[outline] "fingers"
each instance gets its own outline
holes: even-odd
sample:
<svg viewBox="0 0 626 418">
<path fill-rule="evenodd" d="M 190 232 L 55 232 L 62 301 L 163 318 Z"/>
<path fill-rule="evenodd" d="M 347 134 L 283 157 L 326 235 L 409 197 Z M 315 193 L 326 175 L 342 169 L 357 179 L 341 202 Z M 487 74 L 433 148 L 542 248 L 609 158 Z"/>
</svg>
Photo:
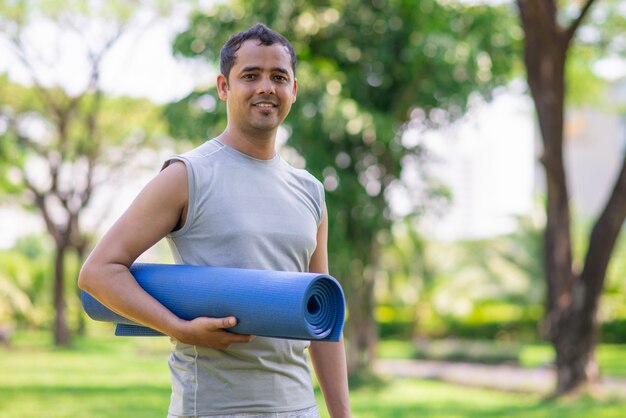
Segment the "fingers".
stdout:
<svg viewBox="0 0 626 418">
<path fill-rule="evenodd" d="M 248 343 L 256 337 L 251 335 L 231 333 L 227 329 L 237 325 L 237 318 L 232 316 L 221 318 L 214 318 L 202 317 L 186 322 L 187 326 L 187 332 L 185 338 L 178 340 L 188 344 L 202 346 L 217 349 L 225 349 L 236 343 Z"/>
<path fill-rule="evenodd" d="M 232 344 L 241 343 L 248 343 L 252 341 L 255 337 L 251 335 L 241 334 L 236 334 L 231 332 L 218 330 L 220 337 L 219 347 L 217 348 L 224 349 L 229 348 Z M 228 317 L 220 318 L 213 318 L 220 324 L 219 327 L 224 330 L 233 327 L 238 323 L 237 319 L 233 315 Z"/>
<path fill-rule="evenodd" d="M 256 337 L 252 335 L 236 334 L 226 331 L 215 331 L 214 334 L 216 337 L 212 342 L 210 346 L 208 345 L 210 348 L 225 349 L 229 348 L 232 344 L 243 343 L 249 343 Z"/>
<path fill-rule="evenodd" d="M 236 326 L 238 322 L 237 318 L 233 316 L 223 318 L 215 318 L 219 321 L 221 321 L 219 328 L 226 329 Z M 253 340 L 255 336 L 244 334 L 235 334 L 229 332 L 228 335 L 232 336 L 235 342 L 249 342 Z"/>
<path fill-rule="evenodd" d="M 220 318 L 216 318 L 217 321 L 222 323 L 217 327 L 222 328 L 230 328 L 236 325 L 237 321 L 236 317 L 232 316 L 228 316 L 230 317 Z"/>
</svg>

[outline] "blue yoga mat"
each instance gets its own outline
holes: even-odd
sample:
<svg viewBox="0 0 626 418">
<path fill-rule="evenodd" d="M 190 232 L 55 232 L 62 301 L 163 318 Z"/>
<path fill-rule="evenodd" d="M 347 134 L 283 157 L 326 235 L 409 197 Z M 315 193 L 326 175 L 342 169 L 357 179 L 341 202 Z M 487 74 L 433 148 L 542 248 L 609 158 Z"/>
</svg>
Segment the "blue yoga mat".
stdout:
<svg viewBox="0 0 626 418">
<path fill-rule="evenodd" d="M 179 265 L 149 264 L 136 263 L 131 266 L 130 270 L 140 286 L 180 318 L 188 320 L 203 316 L 210 317 L 224 317 L 234 315 L 238 320 L 238 324 L 228 330 L 237 333 L 280 338 L 314 340 L 339 341 L 344 324 L 345 302 L 342 289 L 337 280 L 328 275 L 322 274 Z M 93 320 L 117 323 L 116 336 L 131 336 L 164 335 L 156 331 L 138 324 L 113 312 L 83 290 L 82 295 L 83 308 Z"/>
</svg>

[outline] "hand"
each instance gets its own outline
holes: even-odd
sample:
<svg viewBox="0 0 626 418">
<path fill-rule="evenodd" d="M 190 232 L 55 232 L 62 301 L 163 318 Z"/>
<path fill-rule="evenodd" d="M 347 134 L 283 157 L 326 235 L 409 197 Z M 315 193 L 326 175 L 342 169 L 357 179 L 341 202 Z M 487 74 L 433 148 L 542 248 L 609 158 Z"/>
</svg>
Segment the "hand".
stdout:
<svg viewBox="0 0 626 418">
<path fill-rule="evenodd" d="M 226 331 L 226 329 L 237 325 L 237 319 L 232 316 L 228 317 L 220 318 L 199 317 L 190 321 L 183 321 L 176 334 L 171 337 L 182 343 L 201 346 L 216 349 L 228 349 L 232 344 L 239 343 L 248 343 L 256 337 L 249 335 L 237 334 Z"/>
</svg>

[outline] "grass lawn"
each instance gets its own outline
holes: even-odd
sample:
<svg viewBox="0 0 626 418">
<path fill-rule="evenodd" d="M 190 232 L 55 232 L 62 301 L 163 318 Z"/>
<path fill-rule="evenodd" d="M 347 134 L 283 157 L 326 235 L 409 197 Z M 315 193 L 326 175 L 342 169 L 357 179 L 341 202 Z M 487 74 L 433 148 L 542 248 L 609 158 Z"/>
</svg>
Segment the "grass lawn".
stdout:
<svg viewBox="0 0 626 418">
<path fill-rule="evenodd" d="M 622 344 L 601 344 L 596 352 L 602 375 L 608 376 L 626 378 L 626 345 Z M 522 367 L 537 367 L 552 363 L 554 359 L 554 350 L 551 345 L 547 344 L 532 344 L 520 345 L 511 356 L 515 357 Z M 401 340 L 386 340 L 379 343 L 379 356 L 383 358 L 389 358 L 410 359 L 416 357 L 416 352 L 414 347 L 409 341 Z M 476 361 L 484 360 L 487 364 L 491 362 L 489 350 L 489 346 L 497 346 L 497 344 L 486 342 L 483 351 L 475 356 Z M 470 344 L 460 341 L 455 343 L 455 350 L 462 350 Z M 440 356 L 445 360 L 445 355 Z"/>
<path fill-rule="evenodd" d="M 601 344 L 596 351 L 597 358 L 602 374 L 608 376 L 626 378 L 626 345 L 620 344 Z M 554 359 L 554 350 L 549 344 L 537 344 L 523 347 L 520 357 L 520 364 L 526 367 L 534 367 L 549 363 Z"/>
<path fill-rule="evenodd" d="M 0 348 L 0 418 L 67 418 L 71 417 L 104 418 L 165 418 L 170 392 L 167 364 L 169 342 L 164 338 L 114 338 L 97 327 L 89 338 L 77 339 L 71 349 L 56 349 L 49 346 L 47 334 L 18 333 L 11 348 Z M 549 418 L 556 417 L 597 418 L 626 417 L 626 403 L 610 400 L 600 402 L 587 399 L 568 402 L 543 402 L 535 396 L 465 388 L 438 382 L 413 379 L 366 379 L 352 385 L 351 399 L 355 418 L 479 418 L 501 417 L 514 418 Z"/>
</svg>

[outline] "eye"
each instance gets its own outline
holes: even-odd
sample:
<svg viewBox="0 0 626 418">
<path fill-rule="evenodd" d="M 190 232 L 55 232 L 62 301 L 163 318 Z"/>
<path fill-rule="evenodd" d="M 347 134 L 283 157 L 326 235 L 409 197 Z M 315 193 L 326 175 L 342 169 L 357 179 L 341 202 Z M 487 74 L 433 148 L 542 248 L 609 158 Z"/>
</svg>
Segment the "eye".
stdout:
<svg viewBox="0 0 626 418">
<path fill-rule="evenodd" d="M 256 74 L 248 73 L 247 74 L 243 74 L 241 77 L 242 79 L 251 80 L 255 79 L 256 78 Z"/>
<path fill-rule="evenodd" d="M 280 82 L 287 82 L 288 80 L 288 78 L 282 75 L 276 75 L 275 74 L 274 79 Z"/>
</svg>

